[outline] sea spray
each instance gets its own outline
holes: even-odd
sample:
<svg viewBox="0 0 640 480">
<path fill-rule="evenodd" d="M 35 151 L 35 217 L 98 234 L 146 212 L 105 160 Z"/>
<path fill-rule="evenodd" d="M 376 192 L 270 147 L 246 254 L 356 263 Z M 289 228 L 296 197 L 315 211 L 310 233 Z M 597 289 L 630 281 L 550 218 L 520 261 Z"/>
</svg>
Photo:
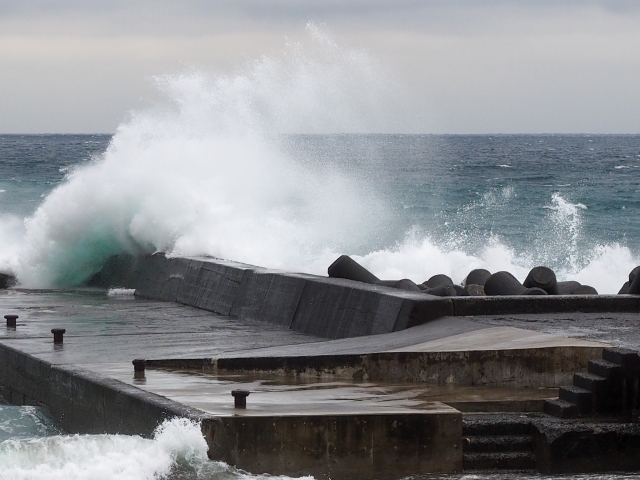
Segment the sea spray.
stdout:
<svg viewBox="0 0 640 480">
<path fill-rule="evenodd" d="M 124 251 L 134 254 L 164 251 L 171 255 L 210 255 L 274 267 L 300 269 L 321 250 L 347 251 L 366 242 L 387 215 L 384 204 L 357 180 L 318 165 L 302 167 L 282 153 L 272 135 L 292 131 L 365 131 L 380 128 L 387 116 L 384 104 L 395 97 L 396 89 L 389 88 L 375 63 L 363 53 L 340 49 L 311 24 L 311 54 L 299 44 L 291 44 L 279 58 L 261 58 L 246 71 L 233 75 L 209 75 L 198 72 L 160 77 L 157 82 L 170 98 L 169 107 L 135 115 L 131 121 L 120 126 L 105 153 L 86 165 L 79 166 L 69 172 L 65 182 L 52 191 L 25 224 L 26 232 L 15 269 L 24 286 L 78 285 L 97 272 L 108 257 Z"/>
</svg>

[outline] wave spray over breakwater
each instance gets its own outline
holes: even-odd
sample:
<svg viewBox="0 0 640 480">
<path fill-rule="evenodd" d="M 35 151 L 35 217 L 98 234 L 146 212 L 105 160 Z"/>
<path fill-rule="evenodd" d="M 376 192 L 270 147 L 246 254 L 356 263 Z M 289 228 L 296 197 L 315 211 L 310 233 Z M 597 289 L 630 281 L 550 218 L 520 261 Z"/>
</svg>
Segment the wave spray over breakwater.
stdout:
<svg viewBox="0 0 640 480">
<path fill-rule="evenodd" d="M 459 282 L 473 268 L 511 271 L 522 280 L 535 264 L 552 267 L 561 279 L 573 279 L 593 286 L 601 293 L 616 293 L 630 270 L 640 263 L 636 245 L 627 246 L 626 230 L 635 239 L 635 217 L 628 215 L 619 232 L 611 227 L 611 219 L 620 218 L 636 188 L 632 175 L 640 159 L 632 144 L 608 146 L 609 139 L 538 137 L 471 137 L 376 135 L 370 133 L 415 131 L 420 129 L 407 97 L 377 60 L 360 51 L 341 48 L 314 25 L 309 25 L 304 43 L 288 43 L 279 55 L 261 58 L 232 74 L 213 74 L 195 70 L 155 79 L 167 102 L 149 111 L 136 113 L 116 131 L 105 151 L 90 162 L 70 167 L 64 181 L 48 193 L 36 211 L 23 221 L 0 218 L 5 231 L 0 267 L 14 271 L 25 287 L 78 286 L 101 268 L 110 256 L 124 252 L 135 254 L 163 251 L 170 255 L 209 255 L 262 266 L 321 274 L 339 254 L 349 254 L 382 279 L 410 278 L 419 283 L 440 272 Z M 615 202 L 610 197 L 612 185 L 594 188 L 604 178 L 623 192 Z M 581 184 L 593 197 L 586 201 L 577 193 Z M 431 153 L 442 152 L 436 163 Z M 597 170 L 598 178 L 585 178 Z"/>
<path fill-rule="evenodd" d="M 211 75 L 197 71 L 157 78 L 157 84 L 170 101 L 167 106 L 134 115 L 131 121 L 120 126 L 104 154 L 69 173 L 66 181 L 49 194 L 33 216 L 25 221 L 26 234 L 14 268 L 24 286 L 75 285 L 85 280 L 111 256 L 120 252 L 141 253 L 164 251 L 171 255 L 210 255 L 274 267 L 302 269 L 329 245 L 346 246 L 350 243 L 362 243 L 384 216 L 384 203 L 365 192 L 356 181 L 318 165 L 300 166 L 278 148 L 277 134 L 301 132 L 355 132 L 376 131 L 388 124 L 388 107 L 399 101 L 374 61 L 362 52 L 340 49 L 316 27 L 308 25 L 308 43 L 288 45 L 279 57 L 263 57 L 235 75 Z"/>
</svg>

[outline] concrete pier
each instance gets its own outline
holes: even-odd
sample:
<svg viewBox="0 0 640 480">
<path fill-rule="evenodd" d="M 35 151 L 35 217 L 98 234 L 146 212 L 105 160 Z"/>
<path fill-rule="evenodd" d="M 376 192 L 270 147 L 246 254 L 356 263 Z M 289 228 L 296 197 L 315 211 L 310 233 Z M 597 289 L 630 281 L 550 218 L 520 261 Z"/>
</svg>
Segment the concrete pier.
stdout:
<svg viewBox="0 0 640 480">
<path fill-rule="evenodd" d="M 278 272 L 228 262 L 154 257 L 126 273 L 138 296 L 108 296 L 104 290 L 68 291 L 29 291 L 12 289 L 0 293 L 0 307 L 5 315 L 18 315 L 16 327 L 0 329 L 0 393 L 11 403 L 46 406 L 63 429 L 76 433 L 115 433 L 149 435 L 163 419 L 179 415 L 201 421 L 210 456 L 254 473 L 313 475 L 319 478 L 400 478 L 419 473 L 458 472 L 463 470 L 463 420 L 466 413 L 514 412 L 541 416 L 544 400 L 558 396 L 558 387 L 568 383 L 575 372 L 584 371 L 589 360 L 600 357 L 603 348 L 615 342 L 615 335 L 603 336 L 531 328 L 530 310 L 538 298 L 515 297 L 478 307 L 481 316 L 459 315 L 468 311 L 470 298 L 448 299 L 344 280 Z M 626 296 L 616 305 L 610 300 L 585 299 L 587 308 L 614 308 L 599 317 L 623 318 L 638 305 L 636 296 Z M 232 390 L 249 390 L 246 409 L 235 409 Z M 573 298 L 558 297 L 555 308 L 563 313 L 578 305 Z M 145 378 L 134 377 L 133 359 L 145 359 Z M 595 313 L 568 312 L 561 315 L 575 324 Z M 65 329 L 64 344 L 54 344 L 51 329 Z M 525 312 L 503 315 L 494 313 L 515 305 Z M 553 470 L 554 455 L 545 453 L 549 471 Z M 593 332 L 603 331 L 593 322 L 585 322 Z M 565 463 L 561 471 L 581 470 Z M 550 419 L 556 430 L 558 420 Z"/>
</svg>

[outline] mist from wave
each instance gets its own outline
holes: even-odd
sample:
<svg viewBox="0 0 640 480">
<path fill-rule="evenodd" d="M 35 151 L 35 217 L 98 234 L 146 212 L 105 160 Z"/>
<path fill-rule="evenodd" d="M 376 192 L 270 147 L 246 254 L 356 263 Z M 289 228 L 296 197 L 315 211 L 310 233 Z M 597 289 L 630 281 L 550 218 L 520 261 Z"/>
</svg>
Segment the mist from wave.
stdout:
<svg viewBox="0 0 640 480">
<path fill-rule="evenodd" d="M 64 183 L 52 191 L 25 224 L 25 233 L 11 267 L 25 286 L 70 285 L 82 283 L 112 255 L 125 251 L 135 254 L 164 251 L 172 255 L 210 255 L 274 267 L 297 269 L 324 248 L 349 249 L 349 245 L 363 243 L 385 216 L 385 204 L 362 187 L 357 180 L 318 165 L 300 166 L 280 150 L 273 136 L 283 132 L 374 131 L 389 127 L 390 112 L 399 104 L 398 89 L 392 88 L 380 66 L 363 52 L 340 48 L 314 25 L 309 24 L 307 43 L 289 43 L 279 57 L 263 57 L 234 75 L 207 74 L 197 71 L 157 78 L 158 87 L 167 95 L 168 105 L 152 111 L 135 114 L 131 121 L 120 126 L 105 153 L 88 164 L 71 169 Z"/>
</svg>

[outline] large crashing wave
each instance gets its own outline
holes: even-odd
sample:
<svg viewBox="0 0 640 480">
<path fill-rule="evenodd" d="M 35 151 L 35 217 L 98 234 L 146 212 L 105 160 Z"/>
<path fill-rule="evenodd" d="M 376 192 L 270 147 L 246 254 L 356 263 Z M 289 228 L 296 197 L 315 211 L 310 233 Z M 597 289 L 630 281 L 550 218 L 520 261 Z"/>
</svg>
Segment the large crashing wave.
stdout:
<svg viewBox="0 0 640 480">
<path fill-rule="evenodd" d="M 132 253 L 164 251 L 172 255 L 210 255 L 274 267 L 302 269 L 325 248 L 337 249 L 361 242 L 385 216 L 384 204 L 363 190 L 356 180 L 311 164 L 302 168 L 279 150 L 275 136 L 286 132 L 356 132 L 383 131 L 390 127 L 390 111 L 397 111 L 399 89 L 391 88 L 378 64 L 362 52 L 340 49 L 313 25 L 308 25 L 309 41 L 304 44 L 289 44 L 278 58 L 261 58 L 236 75 L 211 75 L 196 71 L 156 79 L 170 101 L 165 108 L 139 114 L 118 129 L 106 152 L 93 162 L 70 173 L 65 183 L 54 190 L 26 223 L 26 233 L 16 268 L 21 283 L 28 286 L 77 285 L 97 271 L 108 257 L 124 251 Z"/>
</svg>

